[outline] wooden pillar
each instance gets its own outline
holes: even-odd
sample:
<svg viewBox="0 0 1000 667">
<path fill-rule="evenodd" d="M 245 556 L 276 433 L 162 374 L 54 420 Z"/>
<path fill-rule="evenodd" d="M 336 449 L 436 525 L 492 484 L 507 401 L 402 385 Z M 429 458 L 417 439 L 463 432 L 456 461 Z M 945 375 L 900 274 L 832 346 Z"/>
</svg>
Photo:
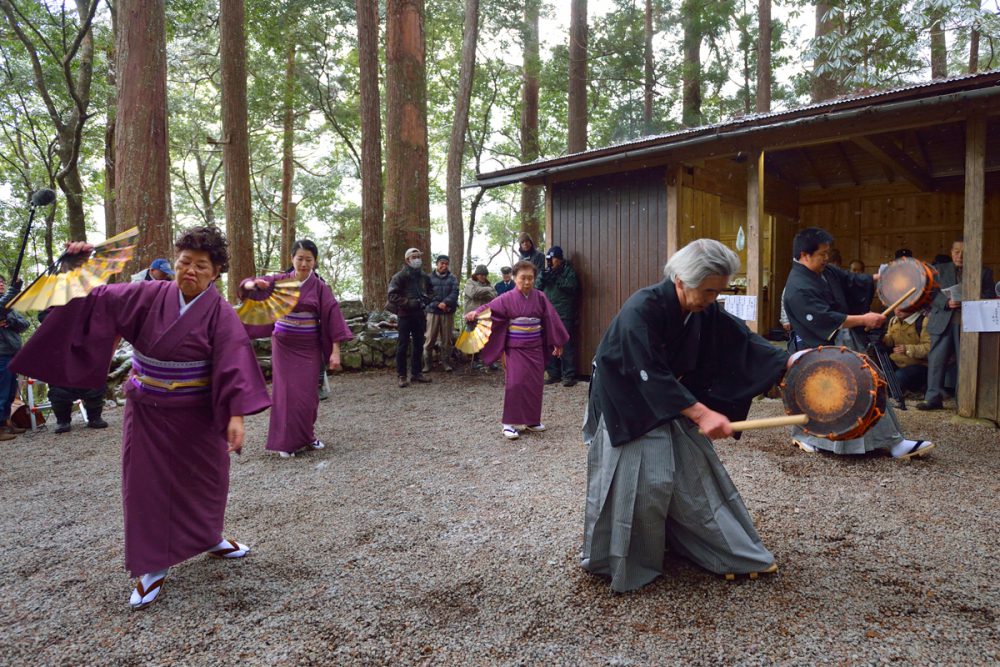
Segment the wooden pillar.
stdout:
<svg viewBox="0 0 1000 667">
<path fill-rule="evenodd" d="M 755 157 L 751 152 L 751 158 L 747 164 L 747 199 L 746 203 L 747 221 L 747 264 L 746 268 L 747 284 L 747 295 L 757 296 L 756 320 L 748 323 L 750 329 L 759 333 L 762 329 L 764 318 L 764 312 L 762 258 L 762 226 L 765 218 L 764 211 L 764 152 L 760 151 Z"/>
<path fill-rule="evenodd" d="M 544 192 L 544 220 L 545 248 L 551 247 L 554 243 L 553 238 L 553 184 L 546 184 Z"/>
<path fill-rule="evenodd" d="M 963 298 L 970 300 L 978 299 L 981 293 L 981 278 L 984 224 L 985 190 L 986 120 L 984 113 L 976 111 L 968 117 L 966 123 L 964 227 L 963 233 L 964 245 L 962 289 Z M 958 414 L 965 417 L 972 417 L 976 415 L 978 381 L 980 333 L 961 333 L 958 377 Z"/>
<path fill-rule="evenodd" d="M 666 179 L 666 204 L 667 208 L 666 233 L 667 257 L 668 259 L 681 248 L 679 244 L 680 240 L 681 202 L 680 189 L 682 185 L 682 168 L 672 166 L 668 168 Z"/>
</svg>

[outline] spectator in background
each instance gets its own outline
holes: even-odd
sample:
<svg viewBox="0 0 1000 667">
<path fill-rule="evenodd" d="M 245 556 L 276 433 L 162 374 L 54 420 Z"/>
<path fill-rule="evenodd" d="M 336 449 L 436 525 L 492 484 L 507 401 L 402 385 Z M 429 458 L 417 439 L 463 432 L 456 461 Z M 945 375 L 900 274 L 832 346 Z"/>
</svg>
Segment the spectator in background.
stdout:
<svg viewBox="0 0 1000 667">
<path fill-rule="evenodd" d="M 899 259 L 905 257 L 912 258 L 913 254 L 911 250 L 907 248 L 900 248 L 895 251 L 894 255 L 894 259 L 898 260 Z"/>
<path fill-rule="evenodd" d="M 842 256 L 840 251 L 836 248 L 831 248 L 829 252 L 829 258 L 828 262 L 829 264 L 842 269 Z M 862 271 L 863 269 L 863 263 L 862 265 Z"/>
<path fill-rule="evenodd" d="M 532 262 L 535 266 L 539 276 L 545 268 L 545 258 L 543 253 L 537 249 L 534 241 L 530 235 L 526 233 L 522 233 L 519 238 L 519 259 Z"/>
<path fill-rule="evenodd" d="M 865 265 L 861 260 L 855 259 L 850 262 L 849 267 L 850 272 L 858 274 L 865 272 Z"/>
<path fill-rule="evenodd" d="M 497 297 L 502 294 L 515 288 L 515 284 L 513 279 L 511 267 L 506 266 L 501 268 L 502 280 L 494 285 Z"/>
<path fill-rule="evenodd" d="M 137 282 L 159 280 L 173 280 L 175 273 L 169 261 L 163 258 L 157 258 L 151 263 L 150 267 L 133 275 L 130 282 Z"/>
<path fill-rule="evenodd" d="M 17 391 L 17 375 L 8 369 L 9 363 L 22 346 L 21 335 L 28 327 L 28 321 L 15 311 L 6 309 L 6 305 L 16 297 L 20 290 L 22 284 L 20 280 L 16 280 L 7 288 L 4 277 L 0 277 L 0 312 L 0 426 L 0 441 L 10 440 L 25 430 L 15 427 L 10 421 L 10 412 L 12 403 Z"/>
<path fill-rule="evenodd" d="M 57 423 L 54 433 L 59 434 L 69 432 L 71 428 L 73 403 L 78 400 L 82 403 L 86 415 L 88 428 L 99 429 L 107 428 L 108 424 L 102 417 L 105 396 L 107 388 L 106 382 L 102 388 L 90 388 L 70 387 L 48 384 L 48 397 Z M 51 313 L 52 307 L 38 313 L 38 320 L 40 324 Z"/>
<path fill-rule="evenodd" d="M 498 295 L 496 289 L 489 284 L 488 277 L 488 268 L 484 265 L 477 265 L 471 277 L 466 283 L 464 290 L 464 314 L 471 312 L 488 303 Z M 483 368 L 479 353 L 473 355 L 473 368 L 478 370 Z"/>
<path fill-rule="evenodd" d="M 927 380 L 927 358 L 930 348 L 930 337 L 925 322 L 924 311 L 909 313 L 897 308 L 889 323 L 887 331 L 882 340 L 883 345 L 891 350 L 890 358 L 895 367 L 895 375 L 901 391 L 923 391 Z"/>
<path fill-rule="evenodd" d="M 454 313 L 457 308 L 458 298 L 458 280 L 449 270 L 450 261 L 448 255 L 438 255 L 436 262 L 436 267 L 429 277 L 433 293 L 432 299 L 425 309 L 428 315 L 422 372 L 430 372 L 435 344 L 440 340 L 440 356 L 445 371 L 451 371 L 451 353 L 453 346 Z"/>
<path fill-rule="evenodd" d="M 432 381 L 421 374 L 421 359 L 426 321 L 425 307 L 431 302 L 433 295 L 429 277 L 422 271 L 422 252 L 416 248 L 409 248 L 404 255 L 405 266 L 390 279 L 386 309 L 398 316 L 398 338 L 396 356 L 396 365 L 400 388 L 410 385 L 410 380 L 407 376 L 407 354 L 412 342 L 410 371 L 412 380 L 423 383 Z"/>
<path fill-rule="evenodd" d="M 936 265 L 940 289 L 934 296 L 927 322 L 931 344 L 928 360 L 927 390 L 923 401 L 915 406 L 921 410 L 935 410 L 943 408 L 945 374 L 952 355 L 957 366 L 960 352 L 961 320 L 961 297 L 956 298 L 944 290 L 956 286 L 961 286 L 964 255 L 964 239 L 960 237 L 953 242 L 951 250 L 951 262 Z M 993 275 L 991 269 L 984 267 L 981 274 L 981 293 L 971 298 L 991 299 L 993 289 Z"/>
<path fill-rule="evenodd" d="M 561 380 L 565 388 L 576 385 L 575 335 L 579 282 L 575 272 L 570 263 L 565 260 L 562 248 L 554 245 L 546 254 L 547 268 L 542 272 L 538 288 L 544 292 L 558 314 L 564 327 L 569 334 L 569 338 L 563 347 L 562 355 L 551 357 L 547 366 L 548 376 L 545 384 L 553 384 Z"/>
</svg>

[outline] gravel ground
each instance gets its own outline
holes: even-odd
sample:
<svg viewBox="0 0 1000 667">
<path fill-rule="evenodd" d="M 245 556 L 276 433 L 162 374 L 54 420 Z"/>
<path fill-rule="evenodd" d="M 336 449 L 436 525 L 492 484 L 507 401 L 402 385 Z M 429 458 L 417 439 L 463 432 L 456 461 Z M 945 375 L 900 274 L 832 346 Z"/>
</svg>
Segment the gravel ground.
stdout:
<svg viewBox="0 0 1000 667">
<path fill-rule="evenodd" d="M 1000 662 L 1000 633 L 998 432 L 990 427 L 949 423 L 950 413 L 901 413 L 906 432 L 940 444 L 927 459 L 902 464 L 882 456 L 839 458 L 794 450 L 784 429 L 748 433 L 740 442 L 720 441 L 717 448 L 782 570 L 772 577 L 728 583 L 668 554 L 665 576 L 636 593 L 618 595 L 579 568 L 587 456 L 579 432 L 588 385 L 546 387 L 544 416 L 550 431 L 507 443 L 498 432 L 502 387 L 499 376 L 460 373 L 433 375 L 435 384 L 398 389 L 392 373 L 342 375 L 333 379 L 331 399 L 321 403 L 317 432 L 329 447 L 284 461 L 263 452 L 267 414 L 248 419 L 248 446 L 233 468 L 226 534 L 252 545 L 250 557 L 233 563 L 198 557 L 171 569 L 159 600 L 147 610 L 132 613 L 126 602 L 132 584 L 124 571 L 119 483 L 120 408 L 107 411 L 111 429 L 96 432 L 76 425 L 71 435 L 39 434 L 4 443 L 0 490 L 0 665 L 216 664 L 235 658 L 247 664 L 883 664 L 983 664 Z M 756 402 L 751 417 L 779 414 L 779 400 Z"/>
</svg>

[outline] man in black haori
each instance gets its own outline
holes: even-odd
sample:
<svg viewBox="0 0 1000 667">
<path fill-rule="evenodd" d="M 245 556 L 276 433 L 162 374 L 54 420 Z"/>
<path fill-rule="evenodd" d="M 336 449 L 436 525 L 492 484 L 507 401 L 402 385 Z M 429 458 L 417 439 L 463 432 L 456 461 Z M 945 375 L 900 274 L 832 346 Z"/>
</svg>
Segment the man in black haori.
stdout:
<svg viewBox="0 0 1000 667">
<path fill-rule="evenodd" d="M 777 571 L 773 556 L 763 545 L 744 504 L 713 447 L 711 440 L 733 435 L 729 420 L 745 419 L 752 399 L 782 378 L 789 355 L 768 343 L 714 302 L 739 268 L 739 257 L 720 242 L 701 238 L 680 249 L 665 266 L 665 281 L 633 293 L 607 329 L 595 357 L 584 435 L 588 448 L 588 485 L 582 567 L 594 573 L 610 577 L 612 591 L 621 592 L 637 589 L 661 575 L 666 547 L 716 574 L 750 574 Z"/>
</svg>

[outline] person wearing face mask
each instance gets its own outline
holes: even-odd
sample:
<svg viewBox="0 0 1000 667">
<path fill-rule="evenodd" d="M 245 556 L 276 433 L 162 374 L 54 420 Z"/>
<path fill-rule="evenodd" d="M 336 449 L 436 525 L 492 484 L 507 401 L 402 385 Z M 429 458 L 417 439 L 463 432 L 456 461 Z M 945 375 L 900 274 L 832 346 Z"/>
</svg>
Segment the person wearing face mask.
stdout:
<svg viewBox="0 0 1000 667">
<path fill-rule="evenodd" d="M 229 256 L 226 238 L 216 226 L 189 228 L 176 239 L 175 281 L 147 281 L 102 285 L 60 307 L 54 308 L 11 365 L 19 372 L 52 384 L 93 389 L 104 385 L 117 336 L 133 344 L 132 372 L 124 386 L 126 401 L 123 419 L 121 483 L 124 513 L 125 566 L 137 579 L 129 601 L 133 609 L 142 609 L 158 598 L 169 567 L 202 553 L 222 559 L 242 558 L 250 547 L 222 536 L 229 486 L 230 452 L 240 452 L 244 438 L 244 416 L 262 411 L 270 405 L 266 385 L 248 336 L 233 307 L 216 291 L 215 282 L 228 267 Z M 86 256 L 94 247 L 81 241 L 67 244 L 67 255 Z M 53 593 L 51 603 L 58 604 L 65 592 Z"/>
<path fill-rule="evenodd" d="M 314 426 L 318 413 L 319 397 L 311 380 L 317 377 L 323 367 L 335 370 L 340 368 L 340 343 L 353 338 L 331 289 L 315 272 L 319 249 L 310 239 L 297 240 L 292 247 L 292 271 L 263 277 L 245 279 L 240 286 L 240 298 L 267 298 L 275 282 L 292 278 L 300 282 L 299 298 L 293 310 L 273 324 L 260 326 L 244 325 L 254 339 L 272 335 L 272 405 L 266 449 L 278 453 L 281 458 L 291 458 L 297 451 L 323 449 L 326 445 L 315 436 Z"/>
<path fill-rule="evenodd" d="M 422 252 L 416 248 L 409 248 L 404 255 L 405 266 L 391 277 L 388 288 L 388 301 L 385 308 L 398 316 L 398 338 L 396 356 L 396 366 L 399 388 L 409 386 L 410 381 L 425 383 L 432 381 L 422 374 L 422 356 L 426 323 L 425 307 L 432 302 L 434 294 L 429 276 L 422 271 Z M 407 376 L 407 364 L 408 354 L 410 377 Z"/>
</svg>

